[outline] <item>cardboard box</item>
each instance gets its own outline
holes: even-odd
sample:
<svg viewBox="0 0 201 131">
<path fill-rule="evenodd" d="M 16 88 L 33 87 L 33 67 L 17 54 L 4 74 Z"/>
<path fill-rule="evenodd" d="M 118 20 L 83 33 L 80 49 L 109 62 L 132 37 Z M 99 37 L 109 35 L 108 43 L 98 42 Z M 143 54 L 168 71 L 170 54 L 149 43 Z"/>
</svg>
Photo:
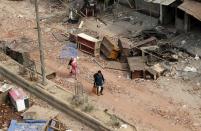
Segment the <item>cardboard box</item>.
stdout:
<svg viewBox="0 0 201 131">
<path fill-rule="evenodd" d="M 11 89 L 9 92 L 9 96 L 12 103 L 15 107 L 18 112 L 22 111 L 29 107 L 29 101 L 28 97 L 21 88 L 16 88 L 18 89 Z"/>
</svg>

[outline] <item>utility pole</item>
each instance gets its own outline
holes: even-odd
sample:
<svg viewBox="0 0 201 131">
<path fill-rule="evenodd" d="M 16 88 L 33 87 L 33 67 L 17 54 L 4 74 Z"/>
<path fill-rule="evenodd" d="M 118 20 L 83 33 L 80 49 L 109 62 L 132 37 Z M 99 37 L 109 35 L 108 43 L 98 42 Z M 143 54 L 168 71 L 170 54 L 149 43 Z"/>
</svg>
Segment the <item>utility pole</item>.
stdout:
<svg viewBox="0 0 201 131">
<path fill-rule="evenodd" d="M 45 85 L 47 84 L 46 81 L 45 69 L 44 56 L 44 52 L 43 45 L 41 41 L 41 30 L 40 25 L 39 21 L 40 23 L 39 19 L 38 6 L 38 0 L 35 0 L 35 6 L 36 20 L 37 25 L 38 37 L 39 48 L 40 54 L 41 69 L 42 77 L 42 84 Z"/>
</svg>

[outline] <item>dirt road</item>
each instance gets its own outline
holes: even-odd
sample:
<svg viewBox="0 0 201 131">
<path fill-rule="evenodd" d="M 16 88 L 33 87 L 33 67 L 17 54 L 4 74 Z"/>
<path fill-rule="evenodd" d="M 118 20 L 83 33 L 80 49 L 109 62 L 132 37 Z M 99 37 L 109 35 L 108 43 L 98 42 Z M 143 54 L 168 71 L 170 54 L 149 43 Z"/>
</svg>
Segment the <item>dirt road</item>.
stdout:
<svg viewBox="0 0 201 131">
<path fill-rule="evenodd" d="M 201 129 L 200 109 L 201 105 L 200 97 L 188 93 L 183 90 L 186 84 L 182 81 L 169 78 L 161 78 L 157 81 L 135 80 L 130 80 L 126 78 L 128 73 L 124 72 L 108 70 L 103 70 L 96 64 L 92 62 L 90 57 L 85 54 L 80 53 L 79 67 L 80 71 L 79 77 L 81 82 L 82 82 L 87 93 L 93 101 L 94 105 L 103 109 L 107 109 L 111 112 L 131 123 L 135 125 L 139 131 L 200 131 Z M 0 39 L 10 41 L 22 37 L 26 37 L 35 41 L 37 40 L 35 28 L 34 8 L 32 4 L 27 0 L 19 2 L 1 0 L 0 9 L 0 17 L 1 21 L 0 26 Z M 64 89 L 73 91 L 73 83 L 68 76 L 69 71 L 66 67 L 66 63 L 62 63 L 58 58 L 62 45 L 51 35 L 54 30 L 65 32 L 69 27 L 61 23 L 47 23 L 43 20 L 41 23 L 43 35 L 43 40 L 45 44 L 46 66 L 57 72 L 58 76 L 54 81 L 64 86 Z M 101 69 L 106 79 L 104 94 L 103 96 L 97 96 L 91 92 L 92 88 L 92 77 L 95 72 Z M 41 2 L 40 11 L 42 17 L 47 16 L 51 11 L 47 4 Z M 39 62 L 38 50 L 32 52 L 32 57 Z M 104 28 L 105 31 L 108 28 Z"/>
</svg>

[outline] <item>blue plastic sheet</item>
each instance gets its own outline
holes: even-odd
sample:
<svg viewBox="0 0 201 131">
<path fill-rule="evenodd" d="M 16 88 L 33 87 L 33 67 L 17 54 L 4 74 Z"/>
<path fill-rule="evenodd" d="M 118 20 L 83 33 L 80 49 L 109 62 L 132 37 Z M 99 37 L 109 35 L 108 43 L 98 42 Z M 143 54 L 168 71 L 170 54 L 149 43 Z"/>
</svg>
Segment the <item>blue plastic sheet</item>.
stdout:
<svg viewBox="0 0 201 131">
<path fill-rule="evenodd" d="M 76 58 L 78 56 L 77 45 L 73 43 L 69 43 L 65 45 L 62 49 L 60 55 L 60 59 L 70 58 L 73 57 L 71 58 Z"/>
<path fill-rule="evenodd" d="M 45 128 L 46 124 L 47 121 L 41 120 L 28 120 L 21 122 L 18 123 L 16 120 L 12 120 L 8 129 L 8 131 L 41 131 Z"/>
</svg>

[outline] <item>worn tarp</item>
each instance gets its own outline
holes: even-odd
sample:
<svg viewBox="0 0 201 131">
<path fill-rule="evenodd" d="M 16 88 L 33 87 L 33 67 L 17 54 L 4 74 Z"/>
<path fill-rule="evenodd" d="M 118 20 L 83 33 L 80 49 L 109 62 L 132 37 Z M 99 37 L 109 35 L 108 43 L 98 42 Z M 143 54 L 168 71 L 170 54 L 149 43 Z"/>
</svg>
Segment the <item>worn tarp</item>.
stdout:
<svg viewBox="0 0 201 131">
<path fill-rule="evenodd" d="M 8 129 L 8 131 L 41 131 L 45 128 L 46 124 L 46 121 L 42 120 L 27 120 L 23 122 L 17 122 L 16 120 L 12 120 Z"/>
<path fill-rule="evenodd" d="M 77 45 L 73 43 L 69 43 L 65 45 L 62 49 L 59 57 L 61 58 L 59 59 L 72 58 L 76 58 L 78 56 Z"/>
</svg>

